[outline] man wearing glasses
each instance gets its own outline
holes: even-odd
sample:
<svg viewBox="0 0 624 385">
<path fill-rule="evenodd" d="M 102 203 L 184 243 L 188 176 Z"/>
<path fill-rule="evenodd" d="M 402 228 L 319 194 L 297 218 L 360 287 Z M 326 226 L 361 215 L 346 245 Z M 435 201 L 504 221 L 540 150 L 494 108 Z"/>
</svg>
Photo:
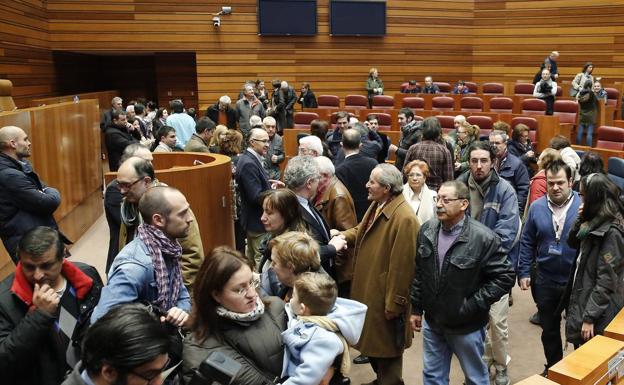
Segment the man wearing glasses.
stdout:
<svg viewBox="0 0 624 385">
<path fill-rule="evenodd" d="M 138 156 L 130 157 L 120 166 L 117 176 L 117 184 L 123 199 L 120 210 L 121 222 L 118 240 L 119 250 L 132 241 L 138 235 L 138 227 L 144 222 L 139 212 L 139 201 L 148 190 L 156 186 L 167 186 L 156 179 L 153 166 L 150 159 L 141 158 L 138 152 Z M 200 230 L 196 220 L 191 223 L 187 236 L 177 239 L 183 249 L 180 261 L 183 281 L 187 288 L 191 293 L 195 277 L 204 258 L 203 245 L 201 239 Z M 107 261 L 107 272 L 109 271 L 114 259 Z"/>
<path fill-rule="evenodd" d="M 155 186 L 146 191 L 140 199 L 138 208 L 143 222 L 138 226 L 136 238 L 126 245 L 115 258 L 108 277 L 108 284 L 103 288 L 100 299 L 91 316 L 91 321 L 95 322 L 115 306 L 126 303 L 147 303 L 158 308 L 163 315 L 160 321 L 165 321 L 176 327 L 184 326 L 189 316 L 191 305 L 189 293 L 183 282 L 180 263 L 182 248 L 176 239 L 187 237 L 194 218 L 189 205 L 182 193 L 175 188 L 163 186 Z"/>
<path fill-rule="evenodd" d="M 61 385 L 92 385 L 96 384 L 109 385 L 162 385 L 167 377 L 178 365 L 171 365 L 171 359 L 169 355 L 171 340 L 161 323 L 143 305 L 133 304 L 126 304 L 114 308 L 92 325 L 85 336 L 81 362 L 77 364 L 74 370 Z"/>
<path fill-rule="evenodd" d="M 268 151 L 270 141 L 268 133 L 263 129 L 255 128 L 250 131 L 248 148 L 240 156 L 237 165 L 236 180 L 241 198 L 241 225 L 246 232 L 247 240 L 246 255 L 253 267 L 259 264 L 262 256 L 260 249 L 265 230 L 260 220 L 263 212 L 261 197 L 263 192 L 271 189 L 271 184 L 284 186 L 282 182 L 270 180 L 264 165 L 266 161 L 265 157 Z"/>
<path fill-rule="evenodd" d="M 418 235 L 415 275 L 411 289 L 412 314 L 410 321 L 413 331 L 423 332 L 423 356 L 424 362 L 423 385 L 448 383 L 451 358 L 454 353 L 457 357 L 463 370 L 467 384 L 486 385 L 490 383 L 487 368 L 483 360 L 485 331 L 490 306 L 507 293 L 514 283 L 514 272 L 506 254 L 502 251 L 500 241 L 494 232 L 466 214 L 470 200 L 469 188 L 459 181 L 449 181 L 442 184 L 438 192 L 436 207 L 437 219 L 431 219 L 423 224 Z"/>
<path fill-rule="evenodd" d="M 501 250 L 507 257 L 515 269 L 517 263 L 518 247 L 520 235 L 520 222 L 518 199 L 513 186 L 497 173 L 494 166 L 496 159 L 496 148 L 488 142 L 476 141 L 468 149 L 470 170 L 459 176 L 457 180 L 466 184 L 470 193 L 470 206 L 469 215 L 491 229 L 499 236 L 501 243 Z M 490 326 L 487 338 L 484 359 L 488 368 L 494 365 L 496 372 L 495 385 L 507 385 L 509 381 L 507 370 L 507 365 L 511 358 L 507 352 L 508 334 L 507 318 L 509 310 L 509 294 L 506 294 L 490 307 Z"/>
</svg>

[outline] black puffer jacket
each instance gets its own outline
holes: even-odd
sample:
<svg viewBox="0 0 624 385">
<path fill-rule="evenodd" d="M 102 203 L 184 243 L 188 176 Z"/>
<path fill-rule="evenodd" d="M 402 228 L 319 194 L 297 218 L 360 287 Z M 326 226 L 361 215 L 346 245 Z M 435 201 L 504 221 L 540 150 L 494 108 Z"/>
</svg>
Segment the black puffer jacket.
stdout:
<svg viewBox="0 0 624 385">
<path fill-rule="evenodd" d="M 438 271 L 438 234 L 441 224 L 436 218 L 422 224 L 418 238 L 418 250 L 416 260 L 416 272 L 411 291 L 411 299 L 414 314 L 423 314 L 430 327 L 443 333 L 456 334 L 467 334 L 487 325 L 490 306 L 510 290 L 514 283 L 514 271 L 506 255 L 500 252 L 500 242 L 496 234 L 479 222 L 466 216 L 461 233 L 446 254 L 440 274 Z"/>
<path fill-rule="evenodd" d="M 117 171 L 120 165 L 120 160 L 124 150 L 129 145 L 135 143 L 139 143 L 139 139 L 138 139 L 124 127 L 120 127 L 112 124 L 104 130 L 105 140 L 108 153 L 108 158 L 109 168 L 111 172 Z"/>
<path fill-rule="evenodd" d="M 273 380 L 281 375 L 284 350 L 280 333 L 286 329 L 286 317 L 283 301 L 276 297 L 267 297 L 263 300 L 267 302 L 264 313 L 258 320 L 250 322 L 236 322 L 220 318 L 218 327 L 223 335 L 223 342 L 212 334 L 204 341 L 199 341 L 193 336 L 185 339 L 183 355 L 183 374 L 187 384 L 191 379 L 194 372 L 212 351 L 218 351 L 232 358 L 241 364 L 242 368 L 230 384 L 235 385 L 270 385 L 274 384 Z"/>
<path fill-rule="evenodd" d="M 29 162 L 20 162 L 4 154 L 0 154 L 0 236 L 11 258 L 16 261 L 15 251 L 19 240 L 23 234 L 37 226 L 48 226 L 56 229 L 57 225 L 53 217 L 54 212 L 60 204 L 61 200 L 60 193 L 55 189 L 47 186 L 39 179 Z"/>
<path fill-rule="evenodd" d="M 568 342 L 578 345 L 584 342 L 581 335 L 582 322 L 586 322 L 594 324 L 594 335 L 603 334 L 605 328 L 613 319 L 624 305 L 624 218 L 618 216 L 615 220 L 606 222 L 589 233 L 585 239 L 580 240 L 577 235 L 581 223 L 578 219 L 568 235 L 568 242 L 571 247 L 580 249 L 581 257 L 577 268 L 573 266 L 566 291 L 563 298 L 567 301 L 566 338 Z"/>
<path fill-rule="evenodd" d="M 28 285 L 22 275 L 20 276 L 19 269 L 0 283 L 0 369 L 2 383 L 14 385 L 59 385 L 70 368 L 66 364 L 65 352 L 58 349 L 58 337 L 54 326 L 56 317 L 36 309 L 30 309 L 32 302 L 32 289 Z M 65 261 L 62 270 L 62 274 L 76 290 L 80 315 L 72 339 L 74 346 L 78 347 L 88 327 L 91 312 L 98 302 L 102 286 L 102 282 L 95 268 L 85 264 Z"/>
</svg>

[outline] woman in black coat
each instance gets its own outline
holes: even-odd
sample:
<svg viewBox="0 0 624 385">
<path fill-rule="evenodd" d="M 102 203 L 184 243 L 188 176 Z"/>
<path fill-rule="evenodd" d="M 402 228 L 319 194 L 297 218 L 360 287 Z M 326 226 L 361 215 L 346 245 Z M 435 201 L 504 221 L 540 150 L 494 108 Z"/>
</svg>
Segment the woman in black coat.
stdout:
<svg viewBox="0 0 624 385">
<path fill-rule="evenodd" d="M 580 190 L 583 201 L 578 218 L 568 236 L 568 245 L 579 250 L 579 257 L 572 271 L 564 299 L 569 299 L 567 303 L 566 339 L 577 347 L 596 335 L 603 334 L 605 327 L 609 324 L 622 308 L 624 303 L 624 205 L 620 198 L 620 189 L 603 173 L 593 173 L 582 178 Z"/>
</svg>

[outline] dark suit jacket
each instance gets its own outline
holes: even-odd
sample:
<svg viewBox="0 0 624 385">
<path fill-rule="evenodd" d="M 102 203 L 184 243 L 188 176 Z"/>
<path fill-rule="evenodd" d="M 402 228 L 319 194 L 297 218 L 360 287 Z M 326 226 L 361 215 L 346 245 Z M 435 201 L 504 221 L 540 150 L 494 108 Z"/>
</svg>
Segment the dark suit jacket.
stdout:
<svg viewBox="0 0 624 385">
<path fill-rule="evenodd" d="M 358 223 L 362 220 L 370 204 L 368 200 L 368 193 L 365 185 L 368 182 L 371 172 L 378 164 L 376 160 L 359 154 L 355 154 L 346 158 L 336 169 L 336 175 L 348 189 L 352 196 L 354 201 Z"/>
<path fill-rule="evenodd" d="M 318 104 L 314 93 L 310 90 L 308 90 L 308 91 L 305 95 L 301 96 L 301 93 L 297 99 L 297 103 L 301 104 L 303 109 L 304 108 L 318 108 Z M 303 97 L 303 101 L 301 100 Z"/>
<path fill-rule="evenodd" d="M 240 219 L 242 227 L 247 231 L 258 233 L 266 232 L 260 220 L 263 212 L 261 198 L 261 194 L 265 191 L 271 189 L 268 179 L 268 175 L 257 158 L 246 149 L 240 156 L 237 165 L 236 177 L 241 199 L 241 215 Z"/>
<path fill-rule="evenodd" d="M 310 209 L 314 210 L 322 222 L 323 227 L 322 229 L 319 223 L 304 207 L 300 205 L 300 211 L 309 231 L 308 232 L 319 244 L 320 248 L 319 252 L 320 254 L 321 264 L 323 268 L 332 278 L 336 279 L 335 268 L 335 262 L 336 250 L 334 246 L 328 245 L 330 228 L 320 212 L 310 203 Z"/>
<path fill-rule="evenodd" d="M 379 132 L 378 133 L 381 138 L 382 142 L 382 148 L 380 152 L 378 153 L 377 158 L 378 163 L 384 163 L 388 155 L 389 145 L 390 147 L 391 142 L 387 135 L 383 133 Z"/>
<path fill-rule="evenodd" d="M 238 117 L 235 109 L 228 106 L 226 110 L 227 122 L 226 126 L 230 129 L 236 129 L 237 125 Z M 205 115 L 209 118 L 216 124 L 218 125 L 219 117 L 219 102 L 207 108 Z"/>
</svg>

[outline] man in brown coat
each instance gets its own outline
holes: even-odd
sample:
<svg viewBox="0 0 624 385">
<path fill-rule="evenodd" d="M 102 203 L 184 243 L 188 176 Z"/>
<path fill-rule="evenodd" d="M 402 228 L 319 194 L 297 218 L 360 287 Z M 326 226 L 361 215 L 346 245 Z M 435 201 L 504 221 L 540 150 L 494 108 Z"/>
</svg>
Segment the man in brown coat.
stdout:
<svg viewBox="0 0 624 385">
<path fill-rule="evenodd" d="M 319 169 L 320 179 L 317 195 L 314 200 L 315 207 L 317 208 L 327 223 L 330 229 L 335 229 L 341 231 L 351 229 L 357 225 L 356 213 L 354 203 L 350 193 L 343 183 L 335 176 L 335 167 L 329 158 L 322 156 L 314 158 Z M 350 298 L 350 289 L 353 272 L 353 252 L 350 250 L 344 250 L 337 253 L 335 262 L 339 296 L 343 298 Z"/>
<path fill-rule="evenodd" d="M 414 275 L 415 259 L 417 248 L 416 240 L 420 226 L 417 218 L 402 194 L 403 182 L 401 172 L 395 167 L 388 164 L 380 164 L 372 170 L 367 186 L 368 198 L 372 203 L 361 222 L 355 227 L 342 233 L 346 238 L 349 248 L 354 248 L 355 257 L 351 293 L 351 298 L 369 306 L 360 342 L 355 346 L 362 354 L 369 357 L 371 364 L 377 375 L 377 380 L 370 384 L 385 385 L 402 385 L 402 357 L 405 348 L 411 345 L 412 333 L 409 327 L 410 303 L 409 299 L 410 285 Z"/>
</svg>

